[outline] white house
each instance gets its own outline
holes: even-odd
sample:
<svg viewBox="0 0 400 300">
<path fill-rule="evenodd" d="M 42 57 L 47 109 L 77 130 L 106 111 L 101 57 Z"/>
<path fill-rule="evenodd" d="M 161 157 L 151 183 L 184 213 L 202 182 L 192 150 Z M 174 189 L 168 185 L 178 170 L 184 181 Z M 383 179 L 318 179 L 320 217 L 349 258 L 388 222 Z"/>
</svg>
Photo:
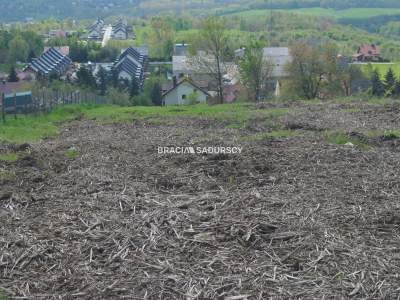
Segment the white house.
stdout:
<svg viewBox="0 0 400 300">
<path fill-rule="evenodd" d="M 206 103 L 209 96 L 210 96 L 208 92 L 199 87 L 188 79 L 185 78 L 177 84 L 175 80 L 173 87 L 167 91 L 163 95 L 163 105 L 176 105 L 191 104 L 190 101 L 194 101 L 202 103 Z"/>
</svg>

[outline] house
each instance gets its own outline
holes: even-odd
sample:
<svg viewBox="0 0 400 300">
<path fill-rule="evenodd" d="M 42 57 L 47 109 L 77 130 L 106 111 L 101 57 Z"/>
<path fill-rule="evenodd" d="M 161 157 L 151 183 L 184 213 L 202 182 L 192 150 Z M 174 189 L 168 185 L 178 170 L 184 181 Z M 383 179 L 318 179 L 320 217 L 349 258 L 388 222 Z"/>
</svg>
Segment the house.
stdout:
<svg viewBox="0 0 400 300">
<path fill-rule="evenodd" d="M 354 55 L 353 56 L 353 60 L 359 62 L 365 62 L 382 61 L 382 59 L 380 49 L 377 45 L 373 44 L 369 45 L 368 44 L 364 44 L 359 47 L 356 54 Z"/>
<path fill-rule="evenodd" d="M 53 48 L 57 50 L 61 53 L 66 56 L 69 56 L 70 52 L 70 47 L 68 46 L 62 46 L 58 47 L 53 47 Z M 47 52 L 51 47 L 45 47 L 44 50 L 44 52 Z"/>
<path fill-rule="evenodd" d="M 171 105 L 176 105 L 191 104 L 191 101 L 194 101 L 202 103 L 206 103 L 208 98 L 210 95 L 207 91 L 198 86 L 192 81 L 190 79 L 186 78 L 178 82 L 174 77 L 173 86 L 162 95 L 162 102 L 164 106 Z"/>
<path fill-rule="evenodd" d="M 88 39 L 93 40 L 100 40 L 103 38 L 104 30 L 104 20 L 100 18 L 99 17 L 96 21 L 87 28 L 88 32 Z"/>
<path fill-rule="evenodd" d="M 288 75 L 286 69 L 287 64 L 289 64 L 292 60 L 292 59 L 289 48 L 287 47 L 267 47 L 263 49 L 263 56 L 265 60 L 271 63 L 273 68 L 272 72 L 271 77 L 276 78 L 280 78 L 287 77 Z"/>
<path fill-rule="evenodd" d="M 187 44 L 184 42 L 182 42 L 174 45 L 173 56 L 187 56 L 189 52 L 189 44 Z"/>
<path fill-rule="evenodd" d="M 26 71 L 31 72 L 36 75 L 47 77 L 54 74 L 54 75 L 61 76 L 65 74 L 71 66 L 72 62 L 70 58 L 62 53 L 54 47 L 49 47 L 39 58 L 33 59 L 26 69 Z"/>
<path fill-rule="evenodd" d="M 126 20 L 124 20 L 120 19 L 112 28 L 112 38 L 115 39 L 124 40 L 128 39 L 128 33 L 129 29 Z"/>
<path fill-rule="evenodd" d="M 113 70 L 116 71 L 120 80 L 126 80 L 130 81 L 135 80 L 140 88 L 143 86 L 148 65 L 148 58 L 149 56 L 148 49 L 144 47 L 129 47 L 127 50 L 123 50 L 121 54 L 114 64 Z"/>
</svg>

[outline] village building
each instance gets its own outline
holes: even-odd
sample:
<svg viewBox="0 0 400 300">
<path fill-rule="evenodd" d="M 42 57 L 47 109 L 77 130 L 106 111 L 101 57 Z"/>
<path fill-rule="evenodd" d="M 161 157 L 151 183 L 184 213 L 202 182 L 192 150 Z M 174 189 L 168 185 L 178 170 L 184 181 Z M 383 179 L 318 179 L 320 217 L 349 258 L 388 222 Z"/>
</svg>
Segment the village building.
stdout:
<svg viewBox="0 0 400 300">
<path fill-rule="evenodd" d="M 54 29 L 56 30 L 50 30 L 48 34 L 48 37 L 53 38 L 66 38 L 72 36 L 77 31 L 67 31 L 59 29 Z"/>
<path fill-rule="evenodd" d="M 380 49 L 377 45 L 373 44 L 369 45 L 367 44 L 363 44 L 365 45 L 361 45 L 357 50 L 357 53 L 353 55 L 353 61 L 358 62 L 377 62 L 382 61 L 381 53 Z"/>
<path fill-rule="evenodd" d="M 103 19 L 99 18 L 96 21 L 87 28 L 88 32 L 88 39 L 91 40 L 101 40 L 103 37 L 105 29 L 104 28 L 105 24 Z"/>
<path fill-rule="evenodd" d="M 202 103 L 206 103 L 210 95 L 207 91 L 200 87 L 195 84 L 194 82 L 187 78 L 182 79 L 178 82 L 175 77 L 173 81 L 173 86 L 168 90 L 163 93 L 162 98 L 162 102 L 164 106 L 173 105 L 177 105 L 192 104 L 191 101 Z"/>
<path fill-rule="evenodd" d="M 62 53 L 54 47 L 50 47 L 38 58 L 32 60 L 27 67 L 25 71 L 30 72 L 36 76 L 40 76 L 47 77 L 53 75 L 60 76 L 65 75 L 68 70 L 71 66 L 72 62 L 70 58 L 66 55 Z"/>
<path fill-rule="evenodd" d="M 124 40 L 128 39 L 129 29 L 128 25 L 126 20 L 124 20 L 120 19 L 117 23 L 113 25 L 112 30 L 112 37 L 113 39 Z"/>
<path fill-rule="evenodd" d="M 129 47 L 128 49 L 124 50 L 116 61 L 113 67 L 113 70 L 116 71 L 120 80 L 125 80 L 130 81 L 135 80 L 140 88 L 143 86 L 148 65 L 148 59 L 149 55 L 148 53 L 148 49 L 144 47 Z"/>
<path fill-rule="evenodd" d="M 189 53 L 189 44 L 187 44 L 184 42 L 180 43 L 178 43 L 174 45 L 173 56 L 187 56 Z"/>
</svg>

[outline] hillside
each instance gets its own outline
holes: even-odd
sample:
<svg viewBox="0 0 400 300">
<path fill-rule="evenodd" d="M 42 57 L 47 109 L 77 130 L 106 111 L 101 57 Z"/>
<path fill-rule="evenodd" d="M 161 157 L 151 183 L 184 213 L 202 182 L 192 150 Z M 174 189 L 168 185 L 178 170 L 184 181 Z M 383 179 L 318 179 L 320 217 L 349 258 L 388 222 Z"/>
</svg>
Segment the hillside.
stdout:
<svg viewBox="0 0 400 300">
<path fill-rule="evenodd" d="M 57 18 L 70 18 L 79 19 L 94 18 L 100 16 L 105 17 L 118 14 L 133 16 L 139 16 L 152 15 L 162 13 L 175 13 L 179 14 L 192 13 L 200 14 L 238 12 L 251 9 L 273 9 L 296 10 L 301 13 L 305 12 L 320 16 L 331 16 L 341 18 L 364 18 L 373 16 L 390 15 L 400 15 L 399 11 L 392 8 L 396 8 L 400 9 L 400 2 L 393 0 L 365 1 L 359 0 L 272 0 L 268 1 L 260 0 L 191 0 L 187 1 L 175 0 L 86 0 L 65 1 L 61 0 L 29 0 L 31 1 L 17 0 L 12 1 L 4 0 L 0 0 L 0 21 L 22 21 L 26 19 L 40 19 L 52 17 Z"/>
<path fill-rule="evenodd" d="M 2 230 L 0 245 L 2 278 L 0 290 L 15 298 L 144 299 L 184 299 L 319 299 L 324 298 L 363 299 L 397 299 L 400 295 L 398 287 L 400 210 L 398 202 L 399 150 L 400 145 L 398 126 L 399 102 L 382 101 L 376 102 L 347 102 L 271 103 L 260 106 L 242 105 L 167 107 L 100 107 L 83 110 L 64 109 L 77 115 L 75 120 L 60 127 L 60 136 L 33 143 L 24 151 L 21 145 L 0 143 L 0 226 Z M 178 147 L 187 145 L 200 148 L 220 145 L 242 147 L 242 154 L 158 154 L 158 146 Z M 0 127 L 0 139 L 17 124 L 17 120 Z"/>
</svg>

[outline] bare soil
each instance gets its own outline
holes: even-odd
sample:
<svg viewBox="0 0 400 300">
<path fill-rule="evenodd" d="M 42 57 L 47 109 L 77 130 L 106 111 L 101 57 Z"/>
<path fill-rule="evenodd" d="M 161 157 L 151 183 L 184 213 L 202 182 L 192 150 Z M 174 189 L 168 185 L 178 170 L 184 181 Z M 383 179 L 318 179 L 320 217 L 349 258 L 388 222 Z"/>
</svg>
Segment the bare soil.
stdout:
<svg viewBox="0 0 400 300">
<path fill-rule="evenodd" d="M 319 106 L 300 106 L 278 121 L 282 125 L 300 131 L 298 136 L 253 141 L 242 138 L 262 129 L 253 126 L 241 131 L 226 128 L 223 124 L 209 120 L 182 119 L 158 125 L 138 121 L 122 124 L 103 125 L 87 120 L 75 121 L 64 126 L 59 137 L 31 145 L 31 151 L 15 163 L 0 162 L 0 167 L 14 175 L 0 180 L 0 288 L 10 295 L 24 299 L 286 299 L 400 299 L 400 155 L 397 140 L 378 140 L 368 149 L 326 143 L 319 132 L 324 129 L 340 129 L 352 133 L 367 130 L 400 128 L 398 106 L 335 105 Z M 157 154 L 157 146 L 191 146 L 242 145 L 243 153 L 234 155 L 192 155 Z M 78 157 L 68 158 L 64 153 L 73 146 L 78 150 Z M 8 151 L 16 146 L 2 144 L 0 152 Z"/>
</svg>

